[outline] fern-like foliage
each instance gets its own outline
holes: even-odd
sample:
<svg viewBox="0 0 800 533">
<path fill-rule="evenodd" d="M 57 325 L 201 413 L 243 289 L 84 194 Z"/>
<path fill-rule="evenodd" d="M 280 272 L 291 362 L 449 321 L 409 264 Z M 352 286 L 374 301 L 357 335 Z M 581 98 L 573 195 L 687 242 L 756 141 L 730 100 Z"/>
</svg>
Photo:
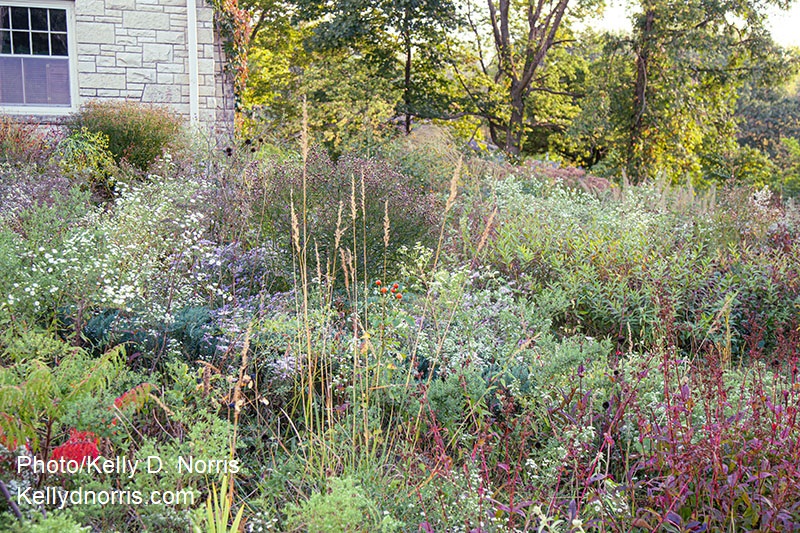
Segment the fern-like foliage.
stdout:
<svg viewBox="0 0 800 533">
<path fill-rule="evenodd" d="M 73 347 L 46 332 L 9 330 L 0 339 L 0 436 L 8 449 L 28 441 L 36 452 L 48 426 L 51 434 L 60 429 L 60 421 L 72 404 L 105 389 L 112 378 L 119 373 L 123 359 L 123 346 L 117 346 L 96 358 L 80 348 Z"/>
</svg>

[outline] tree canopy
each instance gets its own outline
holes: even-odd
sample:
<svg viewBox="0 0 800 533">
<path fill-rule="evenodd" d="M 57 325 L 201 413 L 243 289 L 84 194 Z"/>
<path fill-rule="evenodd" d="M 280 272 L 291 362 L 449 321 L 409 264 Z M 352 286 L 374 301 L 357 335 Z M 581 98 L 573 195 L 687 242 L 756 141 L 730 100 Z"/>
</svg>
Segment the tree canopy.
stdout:
<svg viewBox="0 0 800 533">
<path fill-rule="evenodd" d="M 494 144 L 511 158 L 545 156 L 588 167 L 598 174 L 622 176 L 638 182 L 664 172 L 674 180 L 717 181 L 730 178 L 757 181 L 752 172 L 788 149 L 779 134 L 764 145 L 761 123 L 777 123 L 772 115 L 784 113 L 786 138 L 796 138 L 797 129 L 788 126 L 792 116 L 792 98 L 782 97 L 780 111 L 767 104 L 771 97 L 764 91 L 791 77 L 796 65 L 794 53 L 774 45 L 764 22 L 767 6 L 789 7 L 785 0 L 639 0 L 630 5 L 632 29 L 628 34 L 610 34 L 581 28 L 580 21 L 604 7 L 600 0 L 293 0 L 247 0 L 254 22 L 250 62 L 251 80 L 245 100 L 254 116 L 267 117 L 288 134 L 297 129 L 299 102 L 305 97 L 310 104 L 311 123 L 320 141 L 334 148 L 374 141 L 388 135 L 409 133 L 416 121 L 427 120 L 474 126 L 455 130 Z"/>
</svg>

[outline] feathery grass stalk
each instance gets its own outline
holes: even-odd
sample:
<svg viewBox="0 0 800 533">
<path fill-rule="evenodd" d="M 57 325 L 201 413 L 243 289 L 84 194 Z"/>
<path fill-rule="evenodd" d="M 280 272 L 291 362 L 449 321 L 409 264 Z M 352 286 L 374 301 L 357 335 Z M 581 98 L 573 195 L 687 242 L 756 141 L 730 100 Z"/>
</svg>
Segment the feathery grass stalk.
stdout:
<svg viewBox="0 0 800 533">
<path fill-rule="evenodd" d="M 382 280 L 386 281 L 387 272 L 388 250 L 390 239 L 390 220 L 388 212 L 388 199 L 386 199 L 384 205 L 383 234 L 384 251 L 383 258 L 383 267 Z M 384 352 L 385 346 L 385 337 L 386 305 L 386 298 L 381 298 L 381 323 L 379 335 L 379 343 L 381 354 Z"/>
<path fill-rule="evenodd" d="M 454 206 L 458 190 L 458 182 L 460 178 L 463 158 L 459 157 L 452 177 L 449 184 L 449 191 L 442 217 L 442 221 L 431 271 L 435 273 L 443 245 L 447 216 Z M 435 354 L 438 355 L 441 351 L 458 307 L 457 301 L 451 308 L 449 316 L 446 321 L 444 331 L 440 337 Z M 420 434 L 423 406 L 424 401 L 420 406 L 413 428 L 414 436 L 411 442 L 416 443 Z M 429 287 L 424 303 L 420 320 L 423 325 L 430 310 L 429 306 L 432 300 L 432 296 Z M 421 325 L 413 342 L 410 352 L 410 361 L 415 361 L 422 331 Z M 434 373 L 435 363 L 428 370 L 427 385 L 429 385 Z M 410 386 L 412 372 L 410 368 L 405 381 L 406 389 Z M 406 438 L 412 437 L 407 433 Z"/>
<path fill-rule="evenodd" d="M 307 172 L 309 148 L 308 113 L 306 100 L 304 98 L 302 112 L 302 129 L 300 138 L 302 162 L 302 204 L 300 214 L 303 220 L 298 220 L 298 215 L 294 203 L 293 191 L 290 191 L 292 224 L 292 239 L 297 260 L 297 269 L 299 276 L 295 275 L 295 286 L 300 285 L 300 295 L 295 294 L 296 308 L 302 315 L 302 331 L 298 331 L 298 360 L 305 360 L 304 372 L 300 372 L 304 421 L 309 435 L 313 437 L 316 427 L 321 429 L 322 423 L 319 419 L 320 414 L 314 407 L 314 400 L 315 396 L 314 387 L 315 379 L 318 373 L 320 362 L 312 349 L 311 326 L 309 313 L 308 233 Z M 313 445 L 309 447 L 309 456 L 313 459 L 315 449 Z M 323 447 L 322 453 L 326 452 Z"/>
<path fill-rule="evenodd" d="M 455 204 L 458 190 L 458 182 L 460 177 L 463 158 L 460 157 L 457 162 L 454 172 L 449 184 L 449 192 L 442 218 L 442 226 L 441 226 L 436 250 L 432 267 L 432 271 L 435 271 L 437 266 L 443 243 L 444 233 L 446 225 L 447 216 Z"/>
</svg>

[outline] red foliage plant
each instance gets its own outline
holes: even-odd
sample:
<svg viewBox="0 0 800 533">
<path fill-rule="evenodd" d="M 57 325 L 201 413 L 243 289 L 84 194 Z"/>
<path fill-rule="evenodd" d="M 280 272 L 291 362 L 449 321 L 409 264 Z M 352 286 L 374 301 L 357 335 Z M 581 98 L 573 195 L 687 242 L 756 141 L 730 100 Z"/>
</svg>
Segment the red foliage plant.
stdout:
<svg viewBox="0 0 800 533">
<path fill-rule="evenodd" d="M 58 461 L 63 458 L 66 461 L 74 460 L 80 463 L 88 458 L 93 459 L 97 458 L 100 454 L 98 446 L 99 440 L 95 434 L 89 431 L 79 431 L 74 428 L 70 429 L 70 437 L 65 443 L 53 449 L 51 456 L 52 460 Z"/>
<path fill-rule="evenodd" d="M 80 462 L 88 458 L 93 459 L 99 457 L 99 437 L 91 431 L 79 431 L 75 428 L 71 428 L 69 440 L 52 450 L 51 460 L 73 460 Z M 145 403 L 153 384 L 143 383 L 131 389 L 114 400 L 114 406 L 118 409 L 123 409 L 134 404 L 138 409 Z M 112 427 L 116 425 L 117 420 L 115 417 L 111 422 Z"/>
</svg>

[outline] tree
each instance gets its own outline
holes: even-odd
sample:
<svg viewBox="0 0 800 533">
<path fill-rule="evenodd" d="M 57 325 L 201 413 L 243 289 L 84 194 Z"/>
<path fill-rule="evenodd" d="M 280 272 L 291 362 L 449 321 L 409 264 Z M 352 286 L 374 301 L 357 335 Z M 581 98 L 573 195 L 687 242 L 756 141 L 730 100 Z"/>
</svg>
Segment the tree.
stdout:
<svg viewBox="0 0 800 533">
<path fill-rule="evenodd" d="M 556 0 L 552 2 L 541 0 L 486 0 L 486 10 L 471 2 L 465 3 L 465 18 L 472 38 L 460 47 L 461 52 L 454 52 L 454 68 L 473 108 L 473 112 L 486 120 L 492 141 L 512 156 L 519 156 L 524 146 L 531 96 L 536 93 L 575 97 L 580 95 L 553 86 L 552 65 L 546 61 L 553 48 L 572 42 L 571 33 L 563 26 L 570 0 Z M 581 9 L 590 4 L 590 0 L 572 6 Z"/>
<path fill-rule="evenodd" d="M 447 113 L 448 92 L 444 69 L 445 63 L 443 43 L 447 33 L 457 26 L 457 12 L 453 0 L 339 0 L 331 2 L 320 2 L 316 0 L 299 0 L 303 19 L 316 21 L 313 33 L 307 44 L 313 49 L 329 51 L 348 50 L 373 66 L 387 79 L 400 79 L 400 96 L 396 109 L 403 117 L 404 131 L 409 133 L 413 117 L 436 118 Z"/>
<path fill-rule="evenodd" d="M 771 156 L 776 156 L 781 150 L 783 138 L 800 138 L 800 91 L 797 86 L 800 57 L 793 53 L 787 51 L 782 62 L 786 67 L 785 71 L 781 72 L 767 80 L 757 80 L 761 83 L 748 83 L 743 89 L 737 102 L 736 116 L 740 124 L 738 139 L 741 144 L 765 151 Z M 794 80 L 789 87 L 782 81 L 787 79 Z"/>
<path fill-rule="evenodd" d="M 662 171 L 668 172 L 674 179 L 683 180 L 686 175 L 702 177 L 703 159 L 710 149 L 714 157 L 715 145 L 726 144 L 733 145 L 736 129 L 734 111 L 739 89 L 745 81 L 774 67 L 779 58 L 765 25 L 764 7 L 768 5 L 786 6 L 783 2 L 749 0 L 738 2 L 695 0 L 643 0 L 638 13 L 633 16 L 634 28 L 631 38 L 622 40 L 619 45 L 627 48 L 632 67 L 623 114 L 615 119 L 624 143 L 617 146 L 623 169 L 634 182 Z"/>
</svg>

